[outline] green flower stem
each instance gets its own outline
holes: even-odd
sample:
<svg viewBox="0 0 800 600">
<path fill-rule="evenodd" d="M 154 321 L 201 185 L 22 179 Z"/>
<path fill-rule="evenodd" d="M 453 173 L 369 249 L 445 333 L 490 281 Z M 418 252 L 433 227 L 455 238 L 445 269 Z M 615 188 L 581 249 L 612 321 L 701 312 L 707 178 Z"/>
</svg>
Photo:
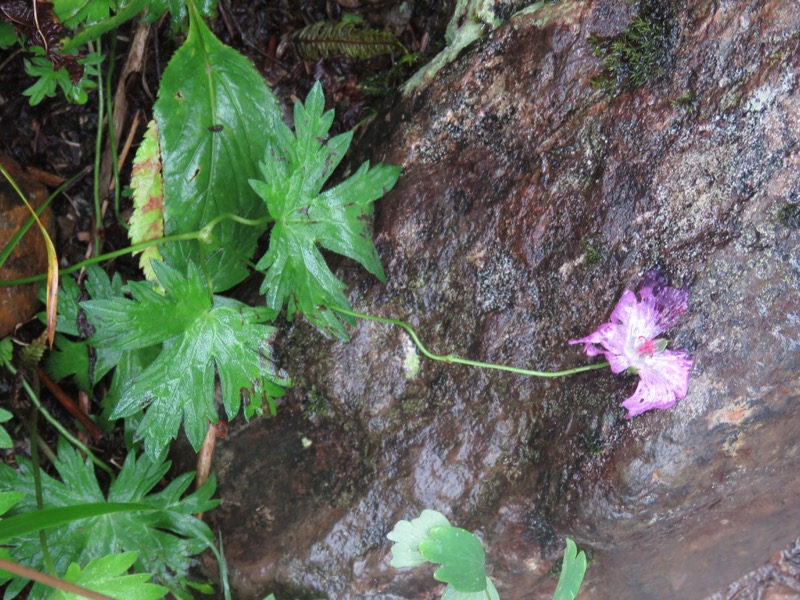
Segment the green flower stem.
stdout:
<svg viewBox="0 0 800 600">
<path fill-rule="evenodd" d="M 432 360 L 453 364 L 461 364 L 481 368 L 499 370 L 529 376 L 548 378 L 554 378 L 567 376 L 583 372 L 601 369 L 609 366 L 609 362 L 604 362 L 565 370 L 548 372 L 525 369 L 510 366 L 465 359 L 453 354 L 443 355 L 438 355 L 431 352 L 423 345 L 416 333 L 407 323 L 394 319 L 370 315 L 338 307 L 331 306 L 330 308 L 342 314 L 361 319 L 390 324 L 400 327 L 406 331 L 416 346 L 423 355 Z"/>
<path fill-rule="evenodd" d="M 222 221 L 227 219 L 251 226 L 258 226 L 266 224 L 273 220 L 269 218 L 255 219 L 249 219 L 230 213 L 225 213 L 215 218 L 199 231 L 170 235 L 154 240 L 142 242 L 114 251 L 87 259 L 69 267 L 59 270 L 59 275 L 64 275 L 86 267 L 86 266 L 144 250 L 150 247 L 176 241 L 197 240 L 203 243 L 207 243 L 214 240 L 211 233 L 214 227 Z M 44 281 L 48 275 L 41 274 L 24 278 L 5 280 L 0 281 L 0 286 L 11 286 Z"/>
</svg>

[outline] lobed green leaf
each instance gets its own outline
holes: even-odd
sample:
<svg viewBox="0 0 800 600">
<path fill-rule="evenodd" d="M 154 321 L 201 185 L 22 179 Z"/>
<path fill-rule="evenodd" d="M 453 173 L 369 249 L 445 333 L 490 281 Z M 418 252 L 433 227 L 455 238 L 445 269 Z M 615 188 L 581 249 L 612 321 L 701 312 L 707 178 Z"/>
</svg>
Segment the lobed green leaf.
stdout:
<svg viewBox="0 0 800 600">
<path fill-rule="evenodd" d="M 92 559 L 84 569 L 74 562 L 69 566 L 63 580 L 111 597 L 117 600 L 154 600 L 165 597 L 169 590 L 165 587 L 149 583 L 150 575 L 146 573 L 127 575 L 128 570 L 137 560 L 137 552 L 127 552 L 118 554 Z M 60 590 L 55 590 L 48 596 L 48 600 L 80 600 L 82 596 Z"/>
<path fill-rule="evenodd" d="M 563 559 L 561 572 L 556 590 L 553 597 L 554 600 L 575 600 L 583 581 L 587 565 L 587 561 L 585 552 L 577 553 L 577 547 L 573 540 L 567 538 Z"/>
<path fill-rule="evenodd" d="M 429 539 L 429 532 L 433 529 L 439 527 L 449 527 L 450 523 L 445 516 L 437 511 L 426 509 L 418 517 L 410 521 L 401 520 L 396 523 L 393 529 L 386 537 L 394 543 L 391 550 L 392 554 L 391 566 L 398 568 L 419 566 L 427 561 L 419 549 L 420 544 Z"/>
<path fill-rule="evenodd" d="M 432 528 L 428 533 L 428 538 L 419 544 L 419 551 L 426 560 L 443 565 L 434 572 L 434 578 L 452 585 L 459 592 L 481 592 L 486 589 L 485 554 L 482 544 L 474 534 L 463 529 L 450 526 Z"/>
<path fill-rule="evenodd" d="M 229 420 L 238 415 L 242 400 L 256 397 L 266 399 L 281 396 L 289 380 L 276 372 L 271 363 L 270 339 L 274 330 L 265 323 L 267 312 L 224 297 L 212 296 L 198 268 L 190 264 L 186 276 L 162 262 L 154 262 L 153 267 L 163 295 L 148 283 L 129 283 L 132 297 L 81 303 L 97 330 L 90 343 L 119 350 L 135 350 L 163 343 L 161 351 L 145 370 L 128 382 L 112 413 L 111 418 L 127 417 L 147 408 L 137 428 L 137 435 L 145 440 L 145 451 L 155 461 L 162 460 L 170 441 L 176 437 L 182 423 L 188 438 L 196 450 L 202 444 L 209 422 L 217 422 L 219 418 L 214 399 L 215 374 L 219 375 L 224 408 Z"/>
<path fill-rule="evenodd" d="M 264 201 L 274 222 L 268 250 L 256 267 L 266 272 L 261 292 L 265 294 L 270 318 L 274 318 L 287 304 L 287 316 L 290 320 L 297 312 L 324 331 L 346 339 L 341 315 L 329 309 L 351 307 L 343 291 L 346 287 L 329 269 L 319 247 L 339 253 L 360 263 L 379 279 L 384 280 L 384 273 L 372 240 L 369 226 L 373 202 L 395 186 L 401 167 L 363 164 L 351 178 L 321 194 L 322 187 L 342 160 L 352 139 L 352 133 L 343 134 L 326 141 L 333 118 L 333 111 L 324 112 L 324 95 L 318 82 L 310 92 L 305 104 L 297 102 L 294 113 L 295 135 L 284 123 L 276 124 L 276 141 L 269 145 L 260 167 L 262 178 L 250 180 L 250 185 Z"/>
<path fill-rule="evenodd" d="M 183 581 L 191 564 L 191 557 L 213 544 L 213 536 L 209 528 L 192 515 L 215 507 L 217 502 L 209 499 L 215 488 L 213 477 L 201 490 L 182 498 L 192 479 L 192 474 L 182 475 L 160 492 L 150 493 L 169 469 L 169 463 L 153 463 L 146 457 L 137 458 L 132 454 L 128 455 L 117 479 L 111 485 L 107 495 L 103 494 L 97 480 L 93 465 L 65 442 L 60 439 L 55 466 L 59 480 L 44 473 L 40 475 L 44 509 L 67 509 L 64 514 L 74 517 L 84 510 L 94 512 L 93 516 L 52 526 L 47 533 L 48 548 L 57 572 L 64 573 L 71 563 L 87 564 L 93 559 L 131 550 L 139 552 L 134 567 L 139 573 L 152 573 L 156 580 L 177 593 L 184 588 Z M 19 470 L 0 464 L 0 492 L 14 491 L 25 495 L 8 513 L 8 522 L 17 515 L 34 514 L 37 508 L 36 495 L 31 466 L 27 461 L 19 459 Z M 29 533 L 16 536 L 4 543 L 14 561 L 38 570 L 45 569 L 39 534 Z M 146 506 L 147 510 L 131 510 L 98 515 L 96 505 L 107 504 L 111 510 L 120 503 Z M 8 585 L 5 598 L 13 598 L 28 584 L 27 580 L 15 577 Z M 41 597 L 43 589 L 37 584 L 30 592 L 31 597 Z"/>
</svg>

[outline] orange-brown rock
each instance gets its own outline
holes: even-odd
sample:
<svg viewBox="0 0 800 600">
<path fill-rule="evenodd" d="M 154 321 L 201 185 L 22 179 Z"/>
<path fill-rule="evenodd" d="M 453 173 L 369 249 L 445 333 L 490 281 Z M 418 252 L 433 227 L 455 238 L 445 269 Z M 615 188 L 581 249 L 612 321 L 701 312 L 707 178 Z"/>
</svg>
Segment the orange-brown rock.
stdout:
<svg viewBox="0 0 800 600">
<path fill-rule="evenodd" d="M 0 269 L 0 280 L 6 280 L 26 277 L 46 272 L 47 266 L 46 246 L 40 229 L 34 224 L 26 233 L 4 264 Z M 37 283 L 14 286 L 0 286 L 0 336 L 8 335 L 17 324 L 25 321 L 34 315 L 40 304 L 37 298 Z M 0 173 L 0 248 L 4 248 L 31 214 L 17 193 L 4 176 Z M 26 196 L 32 207 L 37 208 L 47 197 L 47 190 L 41 184 L 27 176 L 17 163 L 5 154 L 0 153 L 0 161 Z M 54 232 L 54 222 L 49 206 L 42 214 L 41 219 L 52 239 Z"/>
</svg>

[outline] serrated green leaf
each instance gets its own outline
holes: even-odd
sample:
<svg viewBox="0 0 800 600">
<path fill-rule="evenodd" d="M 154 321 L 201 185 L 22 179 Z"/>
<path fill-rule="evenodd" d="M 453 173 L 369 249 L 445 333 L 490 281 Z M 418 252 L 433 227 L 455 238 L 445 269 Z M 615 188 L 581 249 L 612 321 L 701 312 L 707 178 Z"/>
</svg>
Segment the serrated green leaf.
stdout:
<svg viewBox="0 0 800 600">
<path fill-rule="evenodd" d="M 295 135 L 282 123 L 276 125 L 277 141 L 269 145 L 260 167 L 262 180 L 250 180 L 250 185 L 264 200 L 275 223 L 271 232 L 269 248 L 256 267 L 267 272 L 261 289 L 273 319 L 287 303 L 287 318 L 299 312 L 316 326 L 343 339 L 347 338 L 339 313 L 331 312 L 330 307 L 350 308 L 350 304 L 343 292 L 345 285 L 332 274 L 319 250 L 320 246 L 348 257 L 360 263 L 382 281 L 384 273 L 372 239 L 369 225 L 373 202 L 393 187 L 401 171 L 400 167 L 377 164 L 371 168 L 366 162 L 346 181 L 320 194 L 321 189 L 343 158 L 352 138 L 352 133 L 339 135 L 324 143 L 333 120 L 333 111 L 324 112 L 324 99 L 321 86 L 316 83 L 304 104 L 297 102 L 294 115 Z"/>
<path fill-rule="evenodd" d="M 257 219 L 267 216 L 267 209 L 246 182 L 258 173 L 257 163 L 273 135 L 274 125 L 282 116 L 278 103 L 261 76 L 246 58 L 217 40 L 198 15 L 190 10 L 190 26 L 187 39 L 170 61 L 164 73 L 154 111 L 158 125 L 163 171 L 166 235 L 198 231 L 221 214 L 232 213 L 244 218 Z M 215 241 L 207 245 L 193 240 L 166 244 L 161 249 L 164 259 L 173 266 L 183 271 L 188 263 L 203 264 L 215 291 L 225 290 L 241 281 L 249 272 L 244 260 L 251 257 L 263 229 L 225 220 L 213 230 Z"/>
<path fill-rule="evenodd" d="M 97 330 L 90 343 L 130 351 L 164 342 L 162 352 L 141 374 L 128 384 L 112 414 L 113 418 L 125 417 L 146 408 L 145 415 L 136 432 L 144 439 L 146 452 L 155 462 L 162 459 L 171 440 L 175 438 L 182 422 L 187 436 L 196 450 L 202 444 L 209 422 L 217 422 L 219 418 L 214 400 L 215 373 L 219 375 L 226 414 L 232 420 L 239 411 L 243 395 L 253 394 L 268 397 L 281 396 L 289 381 L 275 372 L 270 361 L 270 340 L 274 329 L 264 324 L 267 312 L 224 297 L 211 295 L 199 270 L 191 263 L 186 276 L 164 263 L 157 262 L 153 264 L 159 285 L 166 291 L 163 295 L 146 283 L 129 283 L 132 299 L 120 298 L 104 301 L 88 301 L 81 304 Z"/>
<path fill-rule="evenodd" d="M 90 350 L 89 343 L 84 339 L 73 340 L 63 335 L 56 335 L 56 350 L 48 355 L 44 368 L 53 379 L 59 380 L 72 375 L 78 386 L 88 393 L 113 368 L 119 363 L 123 354 L 118 350 L 102 345 Z M 68 277 L 62 279 L 59 294 L 57 329 L 61 333 L 80 338 L 85 335 L 86 325 L 79 327 L 78 321 L 81 313 L 78 301 L 82 293 L 74 279 Z M 85 288 L 90 297 L 97 300 L 106 300 L 123 297 L 123 285 L 120 275 L 116 272 L 111 280 L 103 269 L 96 265 L 90 265 L 87 269 Z M 39 318 L 44 321 L 43 313 Z M 39 293 L 42 298 L 43 288 Z"/>
<path fill-rule="evenodd" d="M 573 540 L 567 538 L 564 554 L 561 572 L 556 590 L 553 596 L 554 600 L 574 600 L 579 592 L 585 573 L 587 564 L 586 556 L 584 552 L 577 553 L 577 547 Z"/>
<path fill-rule="evenodd" d="M 428 533 L 428 538 L 419 544 L 419 551 L 427 561 L 443 565 L 434 572 L 434 578 L 452 585 L 457 591 L 466 592 L 479 592 L 486 589 L 485 554 L 482 544 L 474 534 L 463 529 L 450 526 L 432 528 Z"/>
<path fill-rule="evenodd" d="M 107 497 L 100 489 L 92 464 L 66 443 L 60 439 L 55 467 L 61 480 L 41 473 L 43 504 L 45 509 L 103 503 L 126 503 L 146 505 L 151 510 L 118 512 L 90 517 L 56 526 L 47 531 L 48 547 L 57 572 L 64 573 L 71 563 L 88 564 L 91 560 L 130 550 L 139 552 L 134 569 L 141 573 L 152 573 L 156 580 L 178 593 L 183 587 L 183 580 L 191 564 L 191 557 L 213 544 L 213 535 L 208 527 L 192 515 L 215 507 L 217 502 L 209 500 L 216 484 L 212 477 L 204 487 L 184 498 L 180 498 L 191 483 L 192 474 L 181 475 L 160 492 L 150 493 L 168 471 L 170 463 L 154 463 L 145 457 L 136 458 L 133 454 L 129 454 L 116 480 L 111 484 Z M 37 506 L 35 488 L 30 463 L 19 458 L 19 471 L 0 463 L 0 491 L 24 492 L 24 498 L 10 510 L 8 516 L 35 512 Z M 45 568 L 38 533 L 17 536 L 5 543 L 14 561 L 41 571 Z M 8 585 L 5 598 L 12 598 L 28 584 L 27 580 L 16 577 Z M 36 584 L 30 593 L 32 597 L 42 597 L 44 588 Z"/>
<path fill-rule="evenodd" d="M 137 150 L 132 168 L 131 181 L 134 209 L 130 218 L 128 234 L 132 244 L 159 239 L 164 236 L 164 199 L 161 169 L 161 159 L 156 122 L 151 119 L 142 142 Z M 151 266 L 151 260 L 163 260 L 158 246 L 152 246 L 141 252 L 139 264 L 148 280 L 155 280 L 155 274 Z"/>
<path fill-rule="evenodd" d="M 444 515 L 435 510 L 425 509 L 418 517 L 410 521 L 404 520 L 398 521 L 391 532 L 386 536 L 389 540 L 395 542 L 392 547 L 392 559 L 390 563 L 394 568 L 414 567 L 424 563 L 427 559 L 420 553 L 419 548 L 420 544 L 429 538 L 428 534 L 433 529 L 439 527 L 446 527 L 451 525 Z"/>
<path fill-rule="evenodd" d="M 58 381 L 71 376 L 80 389 L 87 393 L 91 393 L 93 386 L 89 374 L 90 365 L 88 345 L 85 340 L 75 342 L 63 335 L 57 334 L 55 340 L 55 350 L 48 355 L 45 364 L 45 370 L 53 380 Z"/>
<path fill-rule="evenodd" d="M 69 566 L 63 580 L 111 597 L 117 600 L 153 600 L 164 597 L 169 590 L 165 587 L 149 583 L 150 575 L 145 573 L 128 575 L 127 571 L 137 560 L 137 552 L 127 552 L 91 560 L 85 568 L 81 569 L 78 564 L 73 563 Z M 83 596 L 55 589 L 47 596 L 49 600 L 82 600 Z"/>
<path fill-rule="evenodd" d="M 26 73 L 38 78 L 35 83 L 23 91 L 23 95 L 30 97 L 29 102 L 31 106 L 37 105 L 46 97 L 55 97 L 58 87 L 62 90 L 64 97 L 69 101 L 76 104 L 85 104 L 88 99 L 88 90 L 95 88 L 97 84 L 95 80 L 98 73 L 96 65 L 102 62 L 103 57 L 95 52 L 79 59 L 78 63 L 84 66 L 84 76 L 77 84 L 73 84 L 66 69 L 62 68 L 54 70 L 52 62 L 43 56 L 36 56 L 29 60 L 24 61 Z"/>
</svg>

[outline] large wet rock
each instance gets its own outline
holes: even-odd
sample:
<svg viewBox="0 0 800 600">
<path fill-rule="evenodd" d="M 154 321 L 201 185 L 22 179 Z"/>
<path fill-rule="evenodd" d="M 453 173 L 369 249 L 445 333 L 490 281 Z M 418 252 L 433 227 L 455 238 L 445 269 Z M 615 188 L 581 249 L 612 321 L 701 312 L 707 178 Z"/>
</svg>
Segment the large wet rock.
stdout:
<svg viewBox="0 0 800 600">
<path fill-rule="evenodd" d="M 364 156 L 405 166 L 402 180 L 378 205 L 374 234 L 389 278 L 383 285 L 348 263 L 340 266 L 356 309 L 410 321 L 433 351 L 533 368 L 558 369 L 588 362 L 567 340 L 587 334 L 606 319 L 622 291 L 655 266 L 692 293 L 690 311 L 671 333 L 673 346 L 686 348 L 697 358 L 688 396 L 672 409 L 625 420 L 620 403 L 632 393 L 637 379 L 601 370 L 562 380 L 545 380 L 428 362 L 410 379 L 403 365 L 410 341 L 399 328 L 361 321 L 348 343 L 327 340 L 303 323 L 293 327 L 282 345 L 282 362 L 297 382 L 276 419 L 251 423 L 222 443 L 217 463 L 224 506 L 211 516 L 222 529 L 234 585 L 243 598 L 283 589 L 289 597 L 368 598 L 434 598 L 440 591 L 427 569 L 401 572 L 389 567 L 386 534 L 398 519 L 416 516 L 423 508 L 435 508 L 484 539 L 490 571 L 504 600 L 551 596 L 556 581 L 547 575 L 567 534 L 593 554 L 582 598 L 699 598 L 723 588 L 789 545 L 800 531 L 800 296 L 800 4 L 783 0 L 682 3 L 659 12 L 664 28 L 657 62 L 666 71 L 637 89 L 602 90 L 591 83 L 604 69 L 588 38 L 619 35 L 636 15 L 636 9 L 621 1 L 569 2 L 565 0 L 513 18 L 392 111 L 380 128 L 389 141 L 363 148 Z"/>
</svg>

